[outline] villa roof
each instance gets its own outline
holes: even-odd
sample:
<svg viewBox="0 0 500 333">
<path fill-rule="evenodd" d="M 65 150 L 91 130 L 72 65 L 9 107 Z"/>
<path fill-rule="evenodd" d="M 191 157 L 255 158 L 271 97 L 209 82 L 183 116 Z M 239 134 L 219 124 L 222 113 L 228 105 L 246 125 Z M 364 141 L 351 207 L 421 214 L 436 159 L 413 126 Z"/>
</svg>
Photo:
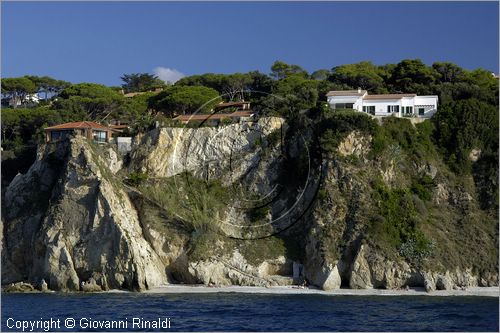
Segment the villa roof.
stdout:
<svg viewBox="0 0 500 333">
<path fill-rule="evenodd" d="M 189 114 L 185 115 L 180 115 L 174 118 L 174 120 L 187 121 L 191 120 L 193 121 L 210 119 L 211 120 L 219 120 L 225 118 L 226 118 L 230 115 L 227 114 Z"/>
<path fill-rule="evenodd" d="M 344 90 L 342 91 L 329 91 L 326 96 L 336 96 L 340 97 L 345 96 L 364 96 L 363 99 L 366 100 L 374 100 L 395 99 L 400 99 L 404 97 L 414 97 L 418 95 L 414 94 L 385 94 L 369 95 L 366 90 Z"/>
<path fill-rule="evenodd" d="M 254 114 L 254 112 L 248 111 L 235 111 L 235 112 L 228 114 L 221 114 L 223 113 L 215 114 L 194 114 L 180 115 L 174 118 L 174 120 L 185 121 L 193 121 L 214 120 L 218 120 L 226 118 L 242 117 L 246 117 L 250 116 Z"/>
<path fill-rule="evenodd" d="M 341 91 L 330 91 L 325 95 L 328 96 L 362 96 L 368 92 L 365 90 L 343 90 Z"/>
<path fill-rule="evenodd" d="M 45 128 L 45 130 L 51 131 L 52 130 L 58 130 L 73 129 L 88 128 L 95 129 L 110 130 L 110 128 L 95 122 L 87 121 L 83 121 L 79 122 L 73 122 L 60 124 L 53 126 Z"/>
<path fill-rule="evenodd" d="M 418 95 L 414 94 L 380 94 L 378 95 L 368 95 L 363 98 L 365 100 L 375 100 L 394 99 L 400 99 L 404 97 L 414 97 Z"/>
</svg>

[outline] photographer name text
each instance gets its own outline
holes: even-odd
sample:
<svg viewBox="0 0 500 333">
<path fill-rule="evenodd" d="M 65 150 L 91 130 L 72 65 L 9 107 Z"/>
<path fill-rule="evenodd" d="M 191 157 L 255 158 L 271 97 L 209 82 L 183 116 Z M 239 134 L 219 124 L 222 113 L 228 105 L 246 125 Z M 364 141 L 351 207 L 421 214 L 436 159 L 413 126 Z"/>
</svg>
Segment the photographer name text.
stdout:
<svg viewBox="0 0 500 333">
<path fill-rule="evenodd" d="M 108 329 L 139 329 L 143 330 L 148 329 L 156 329 L 160 330 L 170 329 L 171 323 L 169 317 L 162 317 L 149 320 L 141 317 L 126 318 L 119 320 L 107 320 L 88 318 L 84 317 L 80 318 L 74 318 L 70 317 L 62 319 L 58 318 L 49 318 L 47 319 L 41 318 L 37 320 L 22 320 L 9 317 L 6 321 L 6 325 L 9 329 L 26 332 L 45 331 L 45 332 L 52 331 L 70 329 L 84 330 L 87 329 L 99 329 L 103 330 Z"/>
</svg>

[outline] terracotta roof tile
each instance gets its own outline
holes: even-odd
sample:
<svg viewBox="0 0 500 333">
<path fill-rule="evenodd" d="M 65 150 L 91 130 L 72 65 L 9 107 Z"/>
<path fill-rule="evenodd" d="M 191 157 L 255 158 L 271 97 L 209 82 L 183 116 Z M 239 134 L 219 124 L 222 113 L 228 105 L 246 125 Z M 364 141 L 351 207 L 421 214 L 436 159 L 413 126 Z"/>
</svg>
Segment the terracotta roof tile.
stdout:
<svg viewBox="0 0 500 333">
<path fill-rule="evenodd" d="M 125 129 L 129 127 L 129 125 L 110 125 L 109 128 L 114 129 Z"/>
<path fill-rule="evenodd" d="M 86 128 L 99 129 L 110 130 L 110 128 L 95 122 L 85 121 L 81 121 L 83 122 L 73 122 L 61 124 L 45 128 L 45 130 L 54 130 L 73 129 Z"/>
<path fill-rule="evenodd" d="M 368 92 L 365 90 L 361 90 L 360 92 L 357 90 L 345 90 L 341 91 L 330 91 L 325 95 L 328 96 L 363 96 L 363 95 Z"/>
<path fill-rule="evenodd" d="M 363 98 L 365 100 L 374 100 L 393 99 L 400 99 L 404 97 L 414 97 L 417 95 L 415 94 L 380 94 L 378 95 L 368 95 Z"/>
</svg>

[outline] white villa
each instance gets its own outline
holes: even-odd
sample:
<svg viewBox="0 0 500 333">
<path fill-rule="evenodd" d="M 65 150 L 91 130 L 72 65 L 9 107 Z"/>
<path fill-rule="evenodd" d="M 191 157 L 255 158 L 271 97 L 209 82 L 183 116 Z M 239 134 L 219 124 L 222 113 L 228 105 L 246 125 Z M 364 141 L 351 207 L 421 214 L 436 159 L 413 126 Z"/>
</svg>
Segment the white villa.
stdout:
<svg viewBox="0 0 500 333">
<path fill-rule="evenodd" d="M 352 109 L 363 112 L 376 116 L 416 117 L 419 118 L 431 118 L 437 110 L 438 96 L 433 95 L 427 96 L 418 96 L 415 94 L 387 94 L 371 95 L 365 90 L 357 89 L 359 90 L 333 91 L 328 92 L 326 96 L 330 107 L 334 109 Z"/>
</svg>

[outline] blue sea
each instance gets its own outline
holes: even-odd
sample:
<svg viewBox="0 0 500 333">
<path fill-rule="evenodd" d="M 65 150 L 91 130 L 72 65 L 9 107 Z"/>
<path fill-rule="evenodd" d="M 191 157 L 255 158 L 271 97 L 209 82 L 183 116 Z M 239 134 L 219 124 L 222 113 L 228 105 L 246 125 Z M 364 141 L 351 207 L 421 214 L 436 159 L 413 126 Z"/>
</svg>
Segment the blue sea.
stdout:
<svg viewBox="0 0 500 333">
<path fill-rule="evenodd" d="M 21 331 L 24 324 L 27 332 L 34 326 L 36 331 L 73 331 L 77 330 L 110 331 L 315 331 L 499 331 L 499 299 L 489 297 L 359 296 L 289 295 L 242 294 L 238 293 L 194 294 L 142 294 L 138 293 L 66 294 L 3 294 L 1 300 L 1 331 Z M 106 329 L 106 323 L 116 325 L 114 329 Z"/>
</svg>

